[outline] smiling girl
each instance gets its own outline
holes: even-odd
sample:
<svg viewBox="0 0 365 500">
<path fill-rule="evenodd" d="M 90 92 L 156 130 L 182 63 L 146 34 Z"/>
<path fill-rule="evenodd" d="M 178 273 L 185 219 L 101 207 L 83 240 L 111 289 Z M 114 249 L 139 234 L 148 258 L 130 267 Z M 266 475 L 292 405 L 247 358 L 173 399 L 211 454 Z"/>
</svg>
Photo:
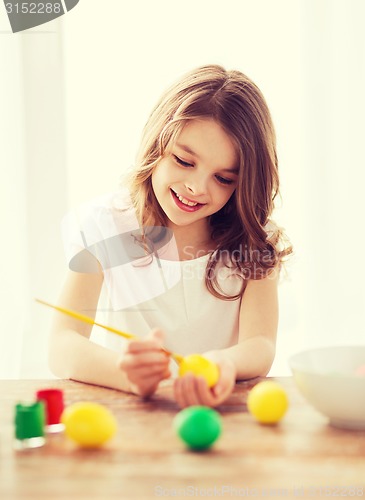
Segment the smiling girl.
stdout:
<svg viewBox="0 0 365 500">
<path fill-rule="evenodd" d="M 196 405 L 218 406 L 230 395 L 237 380 L 267 375 L 274 359 L 278 320 L 278 280 L 283 259 L 292 252 L 282 232 L 271 219 L 275 198 L 280 191 L 274 129 L 266 102 L 256 85 L 239 71 L 227 71 L 221 66 L 211 65 L 198 68 L 186 75 L 164 94 L 146 123 L 135 167 L 122 187 L 127 188 L 128 196 L 118 194 L 109 201 L 89 208 L 87 216 L 78 221 L 80 238 L 67 241 L 68 256 L 86 248 L 96 263 L 97 271 L 93 273 L 70 269 L 59 301 L 61 306 L 82 312 L 96 311 L 103 286 L 109 299 L 109 319 L 116 327 L 138 335 L 140 340 L 123 341 L 110 337 L 107 348 L 90 341 L 91 327 L 55 313 L 50 346 L 50 365 L 56 375 L 114 388 L 144 396 L 153 394 L 161 381 L 171 376 L 169 361 L 160 346 L 184 355 L 196 352 L 217 363 L 221 378 L 210 390 L 203 378 L 187 375 L 174 381 L 175 398 L 181 407 Z M 104 241 L 98 252 L 86 244 L 91 241 Z M 138 254 L 124 243 L 132 236 Z M 134 256 L 122 261 L 121 256 L 126 254 Z"/>
</svg>

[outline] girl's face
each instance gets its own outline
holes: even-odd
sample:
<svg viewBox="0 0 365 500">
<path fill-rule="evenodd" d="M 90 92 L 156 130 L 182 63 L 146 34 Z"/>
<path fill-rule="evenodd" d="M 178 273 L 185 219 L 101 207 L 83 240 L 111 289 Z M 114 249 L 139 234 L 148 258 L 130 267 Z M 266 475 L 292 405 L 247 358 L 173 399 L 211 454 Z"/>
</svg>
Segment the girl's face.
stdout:
<svg viewBox="0 0 365 500">
<path fill-rule="evenodd" d="M 219 211 L 227 202 L 236 188 L 238 177 L 238 157 L 233 142 L 227 134 L 218 123 L 211 119 L 190 120 L 177 138 L 176 142 L 158 164 L 152 174 L 152 186 L 158 202 L 170 221 L 169 226 L 188 226 L 192 224 L 206 228 L 207 217 Z"/>
</svg>

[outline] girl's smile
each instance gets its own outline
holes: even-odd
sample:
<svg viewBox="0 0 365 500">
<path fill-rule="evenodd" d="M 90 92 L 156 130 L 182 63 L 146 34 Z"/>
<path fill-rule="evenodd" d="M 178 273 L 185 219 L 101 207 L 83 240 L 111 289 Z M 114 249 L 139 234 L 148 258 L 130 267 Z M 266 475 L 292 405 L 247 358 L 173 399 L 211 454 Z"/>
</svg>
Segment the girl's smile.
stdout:
<svg viewBox="0 0 365 500">
<path fill-rule="evenodd" d="M 212 119 L 200 119 L 189 121 L 180 134 L 176 142 L 165 154 L 164 158 L 159 162 L 152 175 L 152 186 L 158 202 L 170 221 L 168 225 L 173 228 L 175 226 L 192 226 L 206 230 L 207 226 L 207 217 L 219 211 L 227 202 L 235 190 L 238 175 L 236 150 L 232 140 L 219 124 Z"/>
<path fill-rule="evenodd" d="M 184 197 L 177 193 L 172 189 L 171 188 L 171 193 L 174 200 L 178 207 L 188 212 L 193 212 L 198 210 L 205 205 L 203 204 L 192 201 L 193 200 Z"/>
</svg>

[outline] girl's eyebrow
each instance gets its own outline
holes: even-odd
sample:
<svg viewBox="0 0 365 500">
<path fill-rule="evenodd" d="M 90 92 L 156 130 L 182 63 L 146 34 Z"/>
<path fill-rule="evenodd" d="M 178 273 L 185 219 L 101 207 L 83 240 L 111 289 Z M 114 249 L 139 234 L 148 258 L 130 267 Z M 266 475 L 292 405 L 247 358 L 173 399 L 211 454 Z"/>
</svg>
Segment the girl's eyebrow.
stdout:
<svg viewBox="0 0 365 500">
<path fill-rule="evenodd" d="M 195 158 L 200 159 L 199 155 L 198 155 L 188 146 L 180 143 L 176 143 L 176 146 L 195 157 Z M 239 168 L 235 167 L 236 168 L 228 168 L 220 169 L 223 171 L 232 173 L 237 175 L 239 171 Z"/>
<path fill-rule="evenodd" d="M 177 146 L 182 149 L 186 152 L 194 156 L 199 159 L 200 159 L 199 155 L 198 155 L 193 151 L 189 148 L 189 146 L 179 143 L 176 143 L 176 147 Z"/>
<path fill-rule="evenodd" d="M 227 172 L 232 173 L 236 175 L 238 175 L 239 169 L 238 167 L 233 167 L 235 168 L 228 168 L 220 169 L 224 172 Z"/>
</svg>

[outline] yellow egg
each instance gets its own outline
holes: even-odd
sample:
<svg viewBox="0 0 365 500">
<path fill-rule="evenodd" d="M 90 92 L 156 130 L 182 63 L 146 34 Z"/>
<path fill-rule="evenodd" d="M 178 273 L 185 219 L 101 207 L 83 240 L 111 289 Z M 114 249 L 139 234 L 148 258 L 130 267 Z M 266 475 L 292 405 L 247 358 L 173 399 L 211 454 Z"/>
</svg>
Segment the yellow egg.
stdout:
<svg viewBox="0 0 365 500">
<path fill-rule="evenodd" d="M 213 387 L 217 382 L 219 378 L 219 370 L 217 365 L 211 361 L 198 354 L 192 354 L 183 358 L 182 362 L 180 363 L 179 370 L 179 376 L 182 376 L 188 373 L 191 373 L 197 376 L 203 376 L 207 383 L 208 387 Z"/>
<path fill-rule="evenodd" d="M 101 446 L 108 440 L 115 435 L 117 428 L 117 423 L 112 413 L 105 407 L 97 403 L 87 402 L 78 402 L 67 407 L 62 414 L 61 420 L 65 427 L 65 434 L 71 439 L 83 447 L 93 448 Z"/>
<path fill-rule="evenodd" d="M 248 395 L 247 402 L 248 411 L 261 423 L 266 424 L 273 424 L 278 422 L 283 417 L 287 410 L 288 406 L 288 400 L 287 395 L 283 388 L 277 383 L 273 381 L 262 381 L 252 388 Z"/>
</svg>

